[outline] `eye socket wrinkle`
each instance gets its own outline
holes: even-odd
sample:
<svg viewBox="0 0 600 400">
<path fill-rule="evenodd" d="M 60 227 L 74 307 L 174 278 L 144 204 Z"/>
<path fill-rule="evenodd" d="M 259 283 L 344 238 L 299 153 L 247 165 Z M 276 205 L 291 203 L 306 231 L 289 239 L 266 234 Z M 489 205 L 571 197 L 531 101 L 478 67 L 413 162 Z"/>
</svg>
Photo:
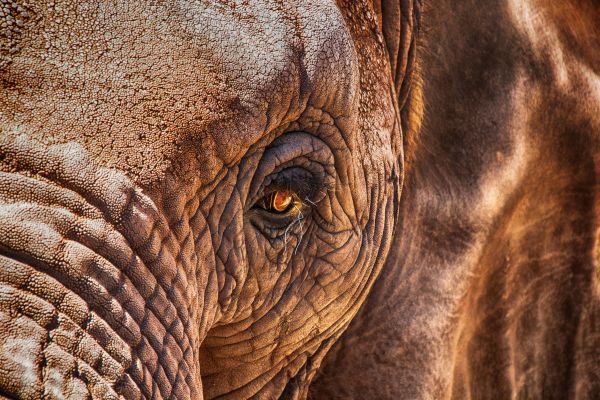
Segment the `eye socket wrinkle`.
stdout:
<svg viewBox="0 0 600 400">
<path fill-rule="evenodd" d="M 292 132 L 279 137 L 267 146 L 256 169 L 249 192 L 246 209 L 248 222 L 270 241 L 283 238 L 286 243 L 290 235 L 298 234 L 298 228 L 303 234 L 312 224 L 313 210 L 323 207 L 321 202 L 335 185 L 335 169 L 333 155 L 328 145 L 317 137 L 305 132 Z M 328 201 L 323 206 L 327 207 Z"/>
<path fill-rule="evenodd" d="M 271 240 L 281 236 L 291 235 L 290 226 L 297 221 L 306 219 L 311 213 L 311 209 L 318 205 L 310 199 L 317 192 L 321 190 L 320 180 L 315 178 L 312 173 L 300 167 L 290 167 L 267 178 L 261 196 L 250 209 L 250 222 Z"/>
</svg>

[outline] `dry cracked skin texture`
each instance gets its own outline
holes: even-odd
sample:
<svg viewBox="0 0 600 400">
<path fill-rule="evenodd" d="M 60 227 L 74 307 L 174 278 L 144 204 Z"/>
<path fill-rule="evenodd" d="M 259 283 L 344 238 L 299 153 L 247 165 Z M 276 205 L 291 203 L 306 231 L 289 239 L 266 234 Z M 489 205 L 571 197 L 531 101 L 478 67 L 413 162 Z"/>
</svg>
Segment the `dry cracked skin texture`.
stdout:
<svg viewBox="0 0 600 400">
<path fill-rule="evenodd" d="M 385 261 L 393 233 L 403 175 L 402 136 L 404 105 L 409 103 L 417 12 L 410 1 L 371 4 L 367 2 L 293 1 L 0 1 L 0 395 L 11 398 L 302 398 L 324 355 L 357 312 Z M 294 194 L 294 207 L 278 214 L 258 206 L 262 198 L 283 189 Z"/>
</svg>

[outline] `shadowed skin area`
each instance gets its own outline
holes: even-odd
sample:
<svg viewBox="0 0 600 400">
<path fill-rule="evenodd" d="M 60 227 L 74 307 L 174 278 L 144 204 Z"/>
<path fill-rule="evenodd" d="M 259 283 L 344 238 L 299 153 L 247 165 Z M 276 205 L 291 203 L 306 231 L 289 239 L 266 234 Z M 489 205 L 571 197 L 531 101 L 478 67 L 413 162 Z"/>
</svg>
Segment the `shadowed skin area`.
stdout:
<svg viewBox="0 0 600 400">
<path fill-rule="evenodd" d="M 423 15 L 422 41 L 419 50 L 425 108 L 423 126 L 403 188 L 398 226 L 390 256 L 367 301 L 342 338 L 330 352 L 311 390 L 315 399 L 597 399 L 600 394 L 600 305 L 598 228 L 600 129 L 600 9 L 596 1 L 440 1 L 427 3 Z"/>
<path fill-rule="evenodd" d="M 407 109 L 414 52 L 412 2 L 385 3 L 313 1 L 36 1 L 0 1 L 0 396 L 25 399 L 52 398 L 302 399 L 324 355 L 354 317 L 387 257 L 396 220 L 403 174 L 402 128 L 409 125 Z M 278 190 L 294 193 L 294 207 L 278 215 L 256 205 Z"/>
</svg>

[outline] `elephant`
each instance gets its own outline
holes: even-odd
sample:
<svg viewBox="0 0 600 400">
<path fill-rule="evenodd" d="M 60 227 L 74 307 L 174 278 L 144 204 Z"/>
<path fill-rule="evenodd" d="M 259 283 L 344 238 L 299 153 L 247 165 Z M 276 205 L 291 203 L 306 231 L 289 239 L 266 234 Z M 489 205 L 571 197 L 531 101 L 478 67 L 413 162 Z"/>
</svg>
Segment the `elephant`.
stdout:
<svg viewBox="0 0 600 400">
<path fill-rule="evenodd" d="M 148 1 L 1 0 L 0 17 L 0 398 L 353 399 L 594 399 L 600 395 L 597 188 L 600 117 L 600 9 L 594 0 L 463 0 L 364 0 Z"/>
<path fill-rule="evenodd" d="M 430 3 L 422 13 L 419 58 L 425 108 L 422 125 L 412 150 L 405 148 L 405 154 L 414 154 L 407 167 L 395 237 L 387 263 L 357 317 L 328 355 L 311 389 L 314 399 L 600 399 L 600 314 L 598 224 L 600 121 L 600 3 L 592 0 L 559 0 L 461 1 L 441 0 Z"/>
<path fill-rule="evenodd" d="M 382 269 L 395 238 L 404 173 L 404 147 L 420 124 L 417 48 L 422 3 L 418 0 L 173 1 L 1 0 L 0 11 L 0 397 L 24 399 L 142 399 L 186 399 L 303 399 L 324 357 L 358 311 Z"/>
</svg>

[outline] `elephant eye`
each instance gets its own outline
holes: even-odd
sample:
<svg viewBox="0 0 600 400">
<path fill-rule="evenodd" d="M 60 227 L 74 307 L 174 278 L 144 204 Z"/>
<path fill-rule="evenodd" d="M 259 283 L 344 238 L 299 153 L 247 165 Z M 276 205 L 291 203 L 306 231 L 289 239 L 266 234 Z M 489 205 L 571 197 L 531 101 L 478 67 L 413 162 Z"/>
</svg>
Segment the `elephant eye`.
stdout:
<svg viewBox="0 0 600 400">
<path fill-rule="evenodd" d="M 267 211 L 278 214 L 282 214 L 286 213 L 292 209 L 296 205 L 297 197 L 291 192 L 282 190 L 278 190 L 272 192 L 264 197 L 258 201 L 257 206 Z"/>
</svg>

